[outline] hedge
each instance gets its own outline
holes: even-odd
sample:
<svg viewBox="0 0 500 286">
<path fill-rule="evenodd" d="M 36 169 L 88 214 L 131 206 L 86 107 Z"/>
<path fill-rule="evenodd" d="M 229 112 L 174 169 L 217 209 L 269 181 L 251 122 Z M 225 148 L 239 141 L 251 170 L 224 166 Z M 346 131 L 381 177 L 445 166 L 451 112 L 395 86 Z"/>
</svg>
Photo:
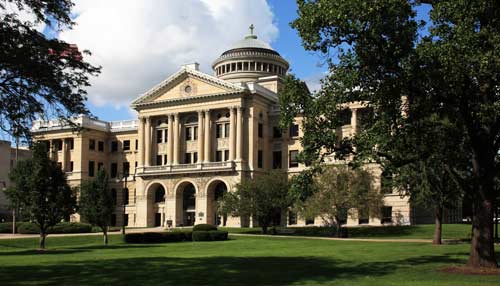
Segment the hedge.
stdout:
<svg viewBox="0 0 500 286">
<path fill-rule="evenodd" d="M 228 231 L 223 231 L 214 230 L 210 231 L 193 231 L 192 236 L 192 240 L 195 241 L 218 241 L 227 240 L 228 236 Z"/>
<path fill-rule="evenodd" d="M 5 223 L 0 223 L 0 233 L 12 233 L 12 222 L 3 222 Z M 19 224 L 20 223 L 16 224 L 19 225 Z"/>
<path fill-rule="evenodd" d="M 193 227 L 193 231 L 216 231 L 217 229 L 217 227 L 213 225 L 209 224 L 198 224 Z"/>
<path fill-rule="evenodd" d="M 143 233 L 129 233 L 125 234 L 124 239 L 125 243 L 167 243 L 172 242 L 191 241 L 191 232 L 145 232 Z"/>
<path fill-rule="evenodd" d="M 48 232 L 53 234 L 72 233 L 90 233 L 92 230 L 92 225 L 84 223 L 68 222 L 62 222 L 50 228 Z M 38 226 L 36 224 L 28 222 L 22 222 L 17 227 L 17 232 L 21 234 L 39 234 L 40 231 Z"/>
</svg>

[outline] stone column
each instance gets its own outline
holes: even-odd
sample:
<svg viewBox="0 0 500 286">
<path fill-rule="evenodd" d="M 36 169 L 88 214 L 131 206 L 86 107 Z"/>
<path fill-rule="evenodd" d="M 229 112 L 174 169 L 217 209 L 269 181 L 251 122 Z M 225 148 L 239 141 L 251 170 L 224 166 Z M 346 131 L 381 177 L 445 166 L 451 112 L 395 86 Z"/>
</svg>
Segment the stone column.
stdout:
<svg viewBox="0 0 500 286">
<path fill-rule="evenodd" d="M 204 154 L 203 135 L 203 111 L 198 111 L 198 131 L 197 135 L 198 145 L 198 161 L 195 163 L 202 162 L 203 162 L 204 158 Z"/>
<path fill-rule="evenodd" d="M 242 139 L 243 133 L 242 126 L 243 126 L 242 122 L 243 114 L 242 116 L 243 110 L 243 109 L 240 105 L 237 109 L 236 127 L 237 131 L 236 138 L 236 160 L 242 161 L 242 157 L 243 141 Z"/>
<path fill-rule="evenodd" d="M 139 117 L 138 128 L 138 133 L 139 155 L 138 166 L 140 167 L 144 166 L 145 151 L 144 146 L 145 148 L 144 138 L 144 134 L 145 128 L 144 119 L 143 117 Z"/>
<path fill-rule="evenodd" d="M 63 172 L 66 172 L 67 165 L 66 160 L 67 156 L 66 145 L 66 140 L 64 137 L 62 140 L 61 138 L 62 149 L 61 162 L 62 160 L 61 168 Z"/>
<path fill-rule="evenodd" d="M 152 145 L 151 138 L 151 119 L 150 117 L 146 117 L 145 132 L 144 144 L 145 146 L 145 166 L 151 166 L 151 143 Z"/>
<path fill-rule="evenodd" d="M 353 109 L 355 108 L 351 109 L 352 114 L 351 119 L 351 135 L 354 136 L 357 132 L 357 109 Z"/>
<path fill-rule="evenodd" d="M 235 117 L 235 109 L 234 107 L 230 107 L 230 125 L 229 144 L 229 159 L 230 161 L 234 161 L 235 157 L 236 145 L 235 146 L 236 141 L 235 138 L 236 134 Z"/>
<path fill-rule="evenodd" d="M 168 132 L 167 139 L 167 164 L 170 165 L 172 164 L 173 154 L 173 141 L 174 143 L 173 132 L 174 127 L 173 123 L 174 117 L 172 114 L 168 114 L 168 127 L 167 134 Z"/>
<path fill-rule="evenodd" d="M 210 162 L 211 158 L 211 138 L 211 128 L 210 110 L 205 110 L 205 116 L 204 141 L 204 148 L 205 146 L 204 155 L 204 162 Z"/>
<path fill-rule="evenodd" d="M 180 141 L 179 134 L 179 130 L 180 126 L 179 121 L 179 113 L 175 113 L 174 116 L 174 121 L 173 126 L 174 130 L 173 131 L 173 157 L 173 164 L 179 164 L 179 145 Z"/>
</svg>

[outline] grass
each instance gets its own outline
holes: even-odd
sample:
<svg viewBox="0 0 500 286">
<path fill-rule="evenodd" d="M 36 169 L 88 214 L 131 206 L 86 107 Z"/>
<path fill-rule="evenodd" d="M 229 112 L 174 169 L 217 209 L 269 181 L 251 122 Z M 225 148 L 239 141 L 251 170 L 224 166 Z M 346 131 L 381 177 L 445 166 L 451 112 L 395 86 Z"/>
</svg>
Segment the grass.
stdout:
<svg viewBox="0 0 500 286">
<path fill-rule="evenodd" d="M 129 245 L 122 243 L 120 235 L 112 235 L 109 247 L 101 246 L 101 236 L 49 237 L 47 243 L 49 250 L 41 253 L 35 250 L 38 240 L 32 238 L 8 240 L 0 240 L 0 276 L 1 285 L 190 285 L 500 285 L 500 276 L 476 276 L 444 273 L 438 270 L 444 267 L 465 264 L 470 246 L 465 244 L 434 246 L 427 243 L 400 243 L 314 240 L 298 238 L 254 237 L 232 237 L 230 241 L 216 242 L 189 242 L 151 245 Z"/>
<path fill-rule="evenodd" d="M 348 227 L 349 237 L 354 238 L 379 238 L 402 239 L 433 239 L 434 225 L 414 225 L 412 226 L 374 226 Z M 443 227 L 443 239 L 464 240 L 468 239 L 471 231 L 471 226 L 467 224 L 445 224 Z M 327 237 L 332 236 L 332 229 L 325 227 L 289 227 L 286 229 L 292 229 L 294 233 L 282 233 L 286 235 L 301 236 L 306 236 Z M 220 230 L 225 230 L 232 233 L 261 234 L 261 228 L 225 228 L 221 227 Z"/>
</svg>

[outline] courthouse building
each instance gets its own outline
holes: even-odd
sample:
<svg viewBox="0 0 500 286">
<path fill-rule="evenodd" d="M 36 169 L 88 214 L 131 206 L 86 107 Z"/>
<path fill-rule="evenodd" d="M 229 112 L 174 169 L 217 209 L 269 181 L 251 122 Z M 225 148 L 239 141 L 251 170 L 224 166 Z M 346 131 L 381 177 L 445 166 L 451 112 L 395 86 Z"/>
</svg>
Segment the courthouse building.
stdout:
<svg viewBox="0 0 500 286">
<path fill-rule="evenodd" d="M 269 45 L 251 33 L 222 53 L 212 64 L 213 74 L 202 73 L 197 63 L 184 65 L 176 72 L 134 100 L 131 105 L 138 113 L 138 119 L 118 122 L 107 122 L 81 115 L 73 121 L 83 129 L 77 132 L 58 121 L 36 121 L 32 130 L 37 141 L 45 141 L 50 145 L 50 157 L 58 161 L 67 173 L 71 184 L 77 186 L 84 180 L 94 178 L 98 169 L 105 168 L 110 176 L 112 192 L 117 204 L 113 224 L 141 227 L 148 226 L 162 226 L 169 220 L 176 226 L 186 226 L 200 223 L 223 224 L 230 226 L 244 226 L 253 225 L 251 219 L 230 217 L 223 221 L 216 215 L 216 202 L 224 192 L 231 192 L 239 182 L 273 169 L 279 169 L 291 174 L 300 172 L 305 166 L 297 162 L 297 155 L 301 148 L 301 118 L 296 118 L 294 123 L 286 130 L 281 131 L 278 127 L 279 115 L 279 97 L 283 78 L 289 67 L 289 63 Z M 409 224 L 410 208 L 407 200 L 394 193 L 387 193 L 385 199 L 384 218 L 380 219 L 363 217 L 348 220 L 347 225 L 393 223 Z M 356 132 L 358 116 L 364 107 L 359 104 L 352 104 L 350 112 L 342 129 L 342 136 L 350 136 Z M 285 213 L 281 224 L 293 225 L 322 224 L 320 219 L 304 221 L 292 213 Z"/>
</svg>

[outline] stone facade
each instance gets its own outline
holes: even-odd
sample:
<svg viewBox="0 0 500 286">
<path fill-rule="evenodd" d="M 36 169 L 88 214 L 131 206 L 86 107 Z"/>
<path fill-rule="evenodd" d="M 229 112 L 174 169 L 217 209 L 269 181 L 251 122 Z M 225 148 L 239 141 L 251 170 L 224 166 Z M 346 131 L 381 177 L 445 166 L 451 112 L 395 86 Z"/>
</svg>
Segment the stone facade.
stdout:
<svg viewBox="0 0 500 286">
<path fill-rule="evenodd" d="M 79 185 L 82 181 L 93 177 L 99 168 L 105 167 L 112 179 L 111 187 L 117 199 L 115 225 L 142 226 L 164 226 L 168 222 L 177 227 L 202 223 L 221 224 L 231 226 L 252 226 L 252 220 L 244 218 L 219 218 L 215 211 L 217 199 L 226 191 L 234 191 L 237 183 L 272 169 L 281 169 L 292 175 L 306 167 L 296 162 L 295 156 L 302 148 L 299 140 L 302 135 L 301 118 L 297 118 L 290 128 L 282 132 L 278 129 L 279 113 L 279 94 L 283 78 L 289 66 L 285 59 L 252 34 L 236 44 L 213 63 L 214 76 L 199 71 L 198 64 L 185 65 L 178 71 L 133 101 L 132 106 L 138 113 L 138 120 L 119 122 L 106 122 L 82 116 L 74 120 L 81 128 L 77 131 L 57 121 L 42 121 L 34 123 L 33 130 L 36 139 L 50 142 L 52 159 L 61 163 L 72 185 Z M 397 212 L 403 216 L 401 223 L 409 223 L 409 205 L 406 199 L 389 193 L 385 199 L 388 207 L 392 207 L 388 216 L 393 217 Z M 358 111 L 364 107 L 358 103 L 352 103 L 351 112 L 342 129 L 342 136 L 350 136 L 356 132 Z M 282 223 L 291 225 L 322 224 L 319 219 L 307 222 L 290 214 L 284 216 Z M 366 223 L 381 224 L 381 220 L 369 219 Z M 351 220 L 347 223 L 353 225 L 365 221 Z"/>
</svg>

